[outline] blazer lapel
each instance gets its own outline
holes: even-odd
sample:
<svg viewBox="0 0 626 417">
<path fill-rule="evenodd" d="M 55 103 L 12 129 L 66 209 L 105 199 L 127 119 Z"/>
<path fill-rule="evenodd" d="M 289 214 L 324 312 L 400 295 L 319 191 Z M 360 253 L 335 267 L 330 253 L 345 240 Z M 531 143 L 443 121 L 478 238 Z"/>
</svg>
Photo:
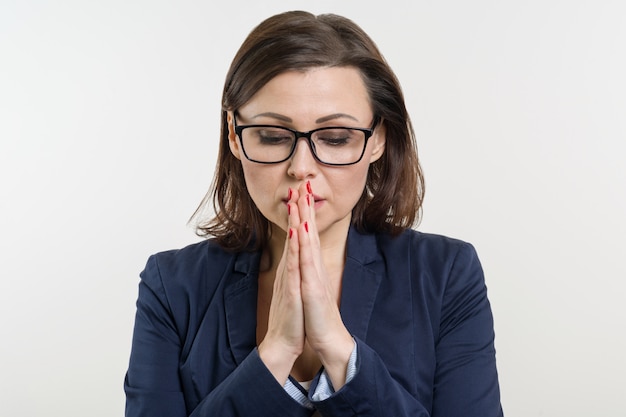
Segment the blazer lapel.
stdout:
<svg viewBox="0 0 626 417">
<path fill-rule="evenodd" d="M 260 253 L 256 252 L 243 252 L 238 254 L 234 264 L 234 270 L 224 290 L 224 299 L 227 329 L 229 342 L 235 362 L 238 366 L 256 346 L 257 303 L 258 285 L 258 268 Z"/>
<path fill-rule="evenodd" d="M 348 236 L 346 264 L 343 275 L 341 302 L 340 307 L 341 315 L 345 325 L 352 335 L 362 340 L 366 339 L 369 322 L 380 284 L 384 275 L 384 264 L 381 256 L 378 252 L 376 237 L 372 234 L 361 234 L 352 227 Z"/>
</svg>

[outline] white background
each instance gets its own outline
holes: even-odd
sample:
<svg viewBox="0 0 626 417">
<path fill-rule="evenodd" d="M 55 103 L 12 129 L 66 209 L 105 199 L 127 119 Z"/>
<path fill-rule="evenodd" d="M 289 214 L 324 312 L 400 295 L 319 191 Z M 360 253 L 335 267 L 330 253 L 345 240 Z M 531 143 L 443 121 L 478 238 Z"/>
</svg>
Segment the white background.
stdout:
<svg viewBox="0 0 626 417">
<path fill-rule="evenodd" d="M 502 400 L 506 416 L 626 416 L 626 307 L 626 243 L 626 167 L 626 7 L 623 1 L 360 1 L 245 1 L 212 3 L 208 1 L 36 1 L 0 0 L 0 416 L 117 416 L 124 414 L 122 384 L 129 354 L 138 276 L 150 253 L 186 245 L 198 239 L 186 223 L 210 184 L 217 151 L 221 88 L 227 68 L 243 37 L 263 18 L 288 8 L 344 14 L 359 23 L 376 41 L 401 80 L 416 128 L 428 189 L 421 230 L 449 235 L 473 242 L 483 262 L 495 316 Z"/>
</svg>

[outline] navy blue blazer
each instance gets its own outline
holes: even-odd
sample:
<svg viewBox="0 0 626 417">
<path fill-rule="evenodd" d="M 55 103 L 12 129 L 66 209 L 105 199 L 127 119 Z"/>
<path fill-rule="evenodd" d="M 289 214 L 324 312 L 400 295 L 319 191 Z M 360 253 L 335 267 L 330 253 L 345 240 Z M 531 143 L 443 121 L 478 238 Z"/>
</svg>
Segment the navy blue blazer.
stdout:
<svg viewBox="0 0 626 417">
<path fill-rule="evenodd" d="M 496 417 L 502 415 L 495 359 L 493 321 L 481 267 L 473 246 L 462 241 L 408 230 L 394 238 L 384 234 L 362 234 L 351 228 L 349 233 L 340 308 L 343 321 L 357 342 L 357 372 L 353 379 L 328 399 L 313 403 L 322 416 L 369 416 Z M 256 349 L 256 313 L 259 252 L 226 252 L 213 241 L 207 240 L 179 250 L 164 252 L 150 257 L 141 275 L 131 356 L 124 384 L 127 417 L 149 417 L 310 416 L 313 412 L 291 398 L 263 364 Z M 312 393 L 319 376 L 312 382 Z"/>
</svg>

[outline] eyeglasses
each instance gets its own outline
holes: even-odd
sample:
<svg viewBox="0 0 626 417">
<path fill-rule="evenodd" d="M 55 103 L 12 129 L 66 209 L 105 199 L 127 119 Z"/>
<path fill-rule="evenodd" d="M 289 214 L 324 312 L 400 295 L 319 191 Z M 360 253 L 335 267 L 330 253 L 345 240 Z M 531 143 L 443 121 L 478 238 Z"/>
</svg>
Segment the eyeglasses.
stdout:
<svg viewBox="0 0 626 417">
<path fill-rule="evenodd" d="M 324 127 L 306 132 L 302 132 L 284 127 L 271 125 L 244 125 L 238 126 L 235 118 L 235 131 L 240 140 L 243 152 L 246 158 L 253 162 L 265 164 L 273 164 L 286 161 L 293 155 L 299 138 L 306 138 L 315 160 L 327 165 L 340 166 L 356 164 L 362 159 L 368 140 L 373 134 L 378 119 L 375 118 L 371 128 L 339 127 Z"/>
</svg>

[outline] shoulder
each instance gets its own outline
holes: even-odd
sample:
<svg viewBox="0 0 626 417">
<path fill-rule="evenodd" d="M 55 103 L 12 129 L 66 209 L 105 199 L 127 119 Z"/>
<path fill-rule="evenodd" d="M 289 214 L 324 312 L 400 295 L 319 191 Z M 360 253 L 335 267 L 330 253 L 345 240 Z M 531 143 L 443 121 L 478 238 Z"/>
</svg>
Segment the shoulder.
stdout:
<svg viewBox="0 0 626 417">
<path fill-rule="evenodd" d="M 157 253 L 149 257 L 145 268 L 141 274 L 142 281 L 149 286 L 160 287 L 172 291 L 195 291 L 216 281 L 221 277 L 228 266 L 234 260 L 235 254 L 226 251 L 212 240 L 206 240 L 178 249 L 165 251 Z"/>
<path fill-rule="evenodd" d="M 377 235 L 378 250 L 382 255 L 389 268 L 397 272 L 404 271 L 407 275 L 441 291 L 451 286 L 462 285 L 475 285 L 482 286 L 484 278 L 482 268 L 475 249 L 472 244 L 462 240 L 441 235 L 410 230 L 406 230 L 397 236 L 383 235 Z"/>
<path fill-rule="evenodd" d="M 448 260 L 453 260 L 459 256 L 468 256 L 475 255 L 475 250 L 472 244 L 462 240 L 442 235 L 422 232 L 411 229 L 407 229 L 397 236 L 392 236 L 388 234 L 381 234 L 377 235 L 378 248 L 383 253 L 401 253 L 411 258 L 415 258 L 425 261 L 427 260 L 441 262 Z"/>
<path fill-rule="evenodd" d="M 203 268 L 210 264 L 215 266 L 227 262 L 233 258 L 234 254 L 226 251 L 213 240 L 205 240 L 179 249 L 168 250 L 156 253 L 149 258 L 148 263 L 154 263 L 161 271 L 165 271 L 172 274 L 178 274 L 181 272 L 187 272 L 199 268 Z"/>
<path fill-rule="evenodd" d="M 387 275 L 394 276 L 406 276 L 428 278 L 433 278 L 440 284 L 444 284 L 448 277 L 453 274 L 462 273 L 469 269 L 479 272 L 480 266 L 476 252 L 472 244 L 462 240 L 441 235 L 421 232 L 411 229 L 406 229 L 398 235 L 392 235 L 385 233 L 362 233 L 353 229 L 349 237 L 348 257 L 374 270 L 380 271 L 385 270 Z"/>
</svg>

